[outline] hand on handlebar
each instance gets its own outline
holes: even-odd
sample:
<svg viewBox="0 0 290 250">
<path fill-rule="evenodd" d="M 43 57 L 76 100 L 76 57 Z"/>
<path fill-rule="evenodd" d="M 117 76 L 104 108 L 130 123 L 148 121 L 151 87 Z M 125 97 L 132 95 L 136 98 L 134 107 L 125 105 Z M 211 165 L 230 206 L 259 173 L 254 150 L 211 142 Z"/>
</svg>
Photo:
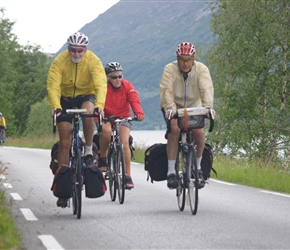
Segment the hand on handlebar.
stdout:
<svg viewBox="0 0 290 250">
<path fill-rule="evenodd" d="M 173 118 L 176 118 L 176 115 L 177 113 L 175 109 L 169 109 L 168 110 L 167 109 L 165 113 L 165 117 L 168 121 L 169 120 Z"/>
<path fill-rule="evenodd" d="M 206 117 L 211 120 L 214 120 L 215 116 L 215 110 L 214 110 L 210 108 L 208 108 L 208 113 L 207 111 Z"/>
<path fill-rule="evenodd" d="M 58 108 L 54 108 L 52 111 L 52 117 L 57 116 L 55 117 L 59 117 L 62 113 L 62 110 Z"/>
<path fill-rule="evenodd" d="M 103 117 L 104 117 L 104 110 L 102 108 L 98 107 L 94 109 L 94 113 L 95 115 L 99 115 Z"/>
<path fill-rule="evenodd" d="M 134 116 L 134 120 L 139 121 L 143 121 L 144 119 L 144 115 L 139 115 L 135 114 Z"/>
</svg>

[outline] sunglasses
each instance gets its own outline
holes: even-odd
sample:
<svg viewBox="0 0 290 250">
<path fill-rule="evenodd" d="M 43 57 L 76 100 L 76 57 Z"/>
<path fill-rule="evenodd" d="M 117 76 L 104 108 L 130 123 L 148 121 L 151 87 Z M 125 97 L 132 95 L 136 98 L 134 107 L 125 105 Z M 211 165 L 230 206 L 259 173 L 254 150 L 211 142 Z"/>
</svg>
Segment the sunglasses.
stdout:
<svg viewBox="0 0 290 250">
<path fill-rule="evenodd" d="M 84 49 L 80 49 L 78 50 L 73 48 L 69 48 L 70 51 L 74 53 L 79 53 L 79 54 L 84 52 Z"/>
<path fill-rule="evenodd" d="M 191 59 L 188 59 L 178 58 L 178 61 L 182 63 L 192 63 L 193 61 L 193 59 L 189 58 Z"/>
<path fill-rule="evenodd" d="M 111 78 L 115 80 L 118 78 L 120 79 L 124 76 L 120 75 L 118 76 L 108 76 Z"/>
</svg>

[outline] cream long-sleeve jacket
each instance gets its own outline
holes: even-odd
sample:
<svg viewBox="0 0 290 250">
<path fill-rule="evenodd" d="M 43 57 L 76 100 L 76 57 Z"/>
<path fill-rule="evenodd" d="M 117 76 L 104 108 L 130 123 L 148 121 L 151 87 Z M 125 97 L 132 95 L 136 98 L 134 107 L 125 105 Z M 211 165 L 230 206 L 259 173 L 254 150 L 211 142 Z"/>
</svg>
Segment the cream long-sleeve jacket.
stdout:
<svg viewBox="0 0 290 250">
<path fill-rule="evenodd" d="M 47 89 L 51 109 L 57 108 L 61 109 L 60 100 L 60 96 L 73 98 L 84 95 L 93 94 L 95 95 L 95 108 L 97 107 L 104 108 L 107 90 L 107 79 L 101 60 L 92 52 L 87 50 L 81 62 L 77 64 L 72 61 L 67 50 L 57 56 L 52 63 L 49 70 L 47 81 Z"/>
<path fill-rule="evenodd" d="M 193 107 L 206 107 L 213 108 L 214 89 L 210 73 L 207 66 L 202 63 L 195 61 L 191 70 L 188 74 L 187 80 L 184 80 L 183 75 L 179 68 L 177 60 L 173 62 L 168 64 L 167 64 L 164 69 L 160 82 L 160 108 L 166 110 L 171 109 L 175 109 Z"/>
</svg>

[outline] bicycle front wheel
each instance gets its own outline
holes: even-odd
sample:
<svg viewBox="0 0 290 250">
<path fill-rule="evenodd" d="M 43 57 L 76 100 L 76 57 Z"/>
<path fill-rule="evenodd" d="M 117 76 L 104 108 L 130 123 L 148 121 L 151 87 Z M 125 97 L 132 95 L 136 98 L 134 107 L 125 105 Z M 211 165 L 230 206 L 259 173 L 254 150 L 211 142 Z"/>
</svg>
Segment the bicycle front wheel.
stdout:
<svg viewBox="0 0 290 250">
<path fill-rule="evenodd" d="M 190 206 L 192 214 L 194 215 L 197 213 L 198 205 L 198 186 L 199 182 L 196 157 L 195 149 L 193 145 L 190 145 L 188 152 L 187 165 L 187 184 L 189 199 Z"/>
<path fill-rule="evenodd" d="M 117 148 L 117 162 L 116 166 L 117 180 L 118 196 L 120 204 L 122 204 L 124 203 L 125 195 L 125 176 L 126 178 L 125 171 L 125 166 L 124 157 L 123 146 L 121 143 Z"/>
<path fill-rule="evenodd" d="M 183 166 L 183 159 L 184 155 L 182 150 L 180 150 L 178 154 L 178 157 L 176 162 L 176 166 L 177 176 L 179 176 L 179 184 L 176 190 L 177 201 L 178 205 L 180 211 L 183 211 L 185 206 L 185 200 L 186 188 L 185 181 L 186 177 L 183 172 L 183 169 L 185 169 Z"/>
<path fill-rule="evenodd" d="M 1 129 L 0 131 L 0 147 L 3 147 L 4 141 L 3 135 Z"/>
<path fill-rule="evenodd" d="M 113 151 L 109 149 L 108 160 L 108 170 L 109 184 L 110 196 L 112 201 L 114 201 L 116 200 L 117 182 L 116 173 L 114 169 L 115 161 L 115 155 Z"/>
<path fill-rule="evenodd" d="M 77 148 L 76 155 L 76 201 L 77 207 L 76 205 L 77 214 L 77 218 L 79 219 L 81 218 L 82 200 L 83 179 L 82 173 L 81 156 L 81 152 L 79 148 Z"/>
</svg>

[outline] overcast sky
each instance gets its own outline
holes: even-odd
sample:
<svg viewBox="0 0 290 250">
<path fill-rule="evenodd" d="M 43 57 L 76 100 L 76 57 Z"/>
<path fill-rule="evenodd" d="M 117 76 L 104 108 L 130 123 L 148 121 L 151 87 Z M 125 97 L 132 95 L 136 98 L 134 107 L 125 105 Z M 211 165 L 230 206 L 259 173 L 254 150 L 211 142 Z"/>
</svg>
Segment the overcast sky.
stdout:
<svg viewBox="0 0 290 250">
<path fill-rule="evenodd" d="M 21 45 L 25 45 L 28 43 L 31 45 L 40 45 L 44 52 L 56 53 L 61 48 L 71 34 L 77 31 L 85 25 L 93 20 L 119 1 L 117 0 L 0 0 L 0 8 L 5 8 L 4 17 L 9 19 L 11 21 L 15 22 L 13 32 L 18 37 L 18 41 Z"/>
</svg>

